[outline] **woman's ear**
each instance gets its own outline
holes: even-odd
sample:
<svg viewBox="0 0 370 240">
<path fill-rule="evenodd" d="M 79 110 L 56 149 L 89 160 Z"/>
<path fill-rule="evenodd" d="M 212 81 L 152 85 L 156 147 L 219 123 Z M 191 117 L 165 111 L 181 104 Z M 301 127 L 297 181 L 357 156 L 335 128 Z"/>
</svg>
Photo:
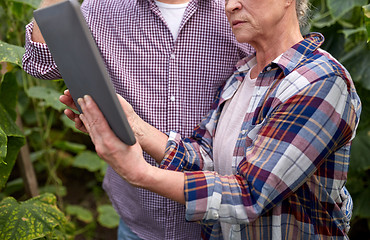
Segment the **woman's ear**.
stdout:
<svg viewBox="0 0 370 240">
<path fill-rule="evenodd" d="M 295 3 L 296 0 L 285 0 L 285 6 L 288 7 L 292 4 L 296 4 Z"/>
</svg>

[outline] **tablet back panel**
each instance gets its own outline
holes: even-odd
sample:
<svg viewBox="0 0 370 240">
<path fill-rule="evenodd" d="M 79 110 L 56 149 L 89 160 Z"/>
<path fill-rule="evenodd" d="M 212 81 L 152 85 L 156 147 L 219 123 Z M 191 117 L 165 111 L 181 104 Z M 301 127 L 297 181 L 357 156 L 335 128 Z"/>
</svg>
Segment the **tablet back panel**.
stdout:
<svg viewBox="0 0 370 240">
<path fill-rule="evenodd" d="M 119 102 L 102 58 L 85 20 L 80 10 L 80 6 L 78 2 L 74 0 L 69 0 L 44 8 L 34 11 L 34 17 L 62 76 L 77 106 L 77 99 L 86 95 L 90 95 L 97 104 L 108 122 L 111 128 L 120 139 L 127 144 L 131 145 L 135 143 L 135 138 Z M 80 107 L 77 108 L 81 111 Z"/>
</svg>

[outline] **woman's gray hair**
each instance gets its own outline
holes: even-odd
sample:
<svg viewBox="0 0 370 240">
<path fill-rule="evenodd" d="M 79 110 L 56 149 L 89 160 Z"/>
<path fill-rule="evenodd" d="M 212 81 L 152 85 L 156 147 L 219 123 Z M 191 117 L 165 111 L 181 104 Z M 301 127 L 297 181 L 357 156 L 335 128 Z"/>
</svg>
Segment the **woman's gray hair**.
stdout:
<svg viewBox="0 0 370 240">
<path fill-rule="evenodd" d="M 296 0 L 296 10 L 299 23 L 300 27 L 304 27 L 308 23 L 309 7 L 309 0 Z"/>
</svg>

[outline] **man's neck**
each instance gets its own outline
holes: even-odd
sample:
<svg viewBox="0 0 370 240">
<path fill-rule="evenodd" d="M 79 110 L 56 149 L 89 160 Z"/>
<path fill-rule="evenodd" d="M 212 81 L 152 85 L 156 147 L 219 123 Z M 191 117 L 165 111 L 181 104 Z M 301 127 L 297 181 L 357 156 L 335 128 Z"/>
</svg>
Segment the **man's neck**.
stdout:
<svg viewBox="0 0 370 240">
<path fill-rule="evenodd" d="M 189 0 L 157 0 L 157 1 L 168 4 L 181 4 L 189 2 Z"/>
</svg>

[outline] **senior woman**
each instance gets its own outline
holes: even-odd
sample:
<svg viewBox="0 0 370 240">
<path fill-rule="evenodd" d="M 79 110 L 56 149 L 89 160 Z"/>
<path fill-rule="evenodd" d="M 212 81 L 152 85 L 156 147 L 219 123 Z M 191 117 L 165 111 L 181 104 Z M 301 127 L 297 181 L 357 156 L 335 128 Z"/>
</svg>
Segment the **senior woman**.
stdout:
<svg viewBox="0 0 370 240">
<path fill-rule="evenodd" d="M 194 130 L 193 137 L 182 139 L 176 131 L 164 134 L 142 121 L 122 98 L 119 98 L 139 142 L 133 146 L 124 145 L 113 133 L 93 100 L 88 95 L 78 101 L 84 113 L 78 116 L 69 110 L 64 111 L 68 117 L 75 121 L 78 128 L 89 132 L 98 154 L 126 180 L 135 186 L 147 189 L 186 205 L 186 218 L 190 221 L 198 221 L 203 224 L 203 239 L 347 239 L 346 226 L 348 220 L 341 209 L 344 200 L 342 193 L 347 176 L 351 141 L 354 137 L 360 114 L 360 102 L 349 73 L 330 54 L 319 48 L 324 40 L 322 35 L 315 33 L 302 38 L 298 21 L 305 15 L 308 0 L 227 0 L 226 5 L 226 14 L 237 40 L 251 44 L 256 51 L 255 55 L 240 61 L 234 74 L 219 91 L 209 113 Z M 147 164 L 142 155 L 142 149 L 150 154 L 157 160 L 160 168 Z M 68 91 L 59 99 L 68 106 L 73 105 Z"/>
</svg>

